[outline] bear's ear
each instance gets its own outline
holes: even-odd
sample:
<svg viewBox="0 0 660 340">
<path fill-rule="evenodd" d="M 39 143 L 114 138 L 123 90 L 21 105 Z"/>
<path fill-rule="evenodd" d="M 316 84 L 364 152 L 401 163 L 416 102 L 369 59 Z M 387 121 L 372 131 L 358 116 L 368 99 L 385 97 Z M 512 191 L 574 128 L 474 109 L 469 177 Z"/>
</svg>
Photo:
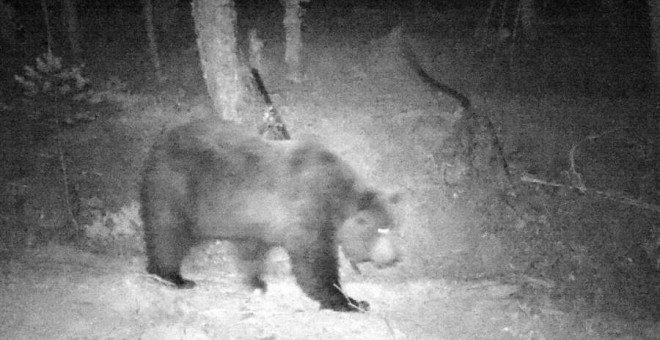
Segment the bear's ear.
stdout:
<svg viewBox="0 0 660 340">
<path fill-rule="evenodd" d="M 358 199 L 357 205 L 358 211 L 365 210 L 371 207 L 374 201 L 377 197 L 377 193 L 374 192 L 369 190 L 359 194 Z"/>
</svg>

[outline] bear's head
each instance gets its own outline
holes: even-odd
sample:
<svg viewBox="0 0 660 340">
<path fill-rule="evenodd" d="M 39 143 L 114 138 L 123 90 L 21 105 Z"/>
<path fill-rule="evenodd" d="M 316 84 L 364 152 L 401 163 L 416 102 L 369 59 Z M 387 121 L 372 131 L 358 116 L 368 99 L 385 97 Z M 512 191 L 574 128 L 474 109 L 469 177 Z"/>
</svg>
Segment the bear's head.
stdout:
<svg viewBox="0 0 660 340">
<path fill-rule="evenodd" d="M 338 231 L 337 237 L 344 253 L 351 263 L 371 262 L 380 267 L 389 266 L 400 260 L 399 250 L 395 245 L 392 239 L 395 225 L 389 206 L 397 203 L 400 198 L 398 194 L 388 196 L 371 190 L 366 190 L 358 194 L 355 211 L 344 223 Z"/>
</svg>

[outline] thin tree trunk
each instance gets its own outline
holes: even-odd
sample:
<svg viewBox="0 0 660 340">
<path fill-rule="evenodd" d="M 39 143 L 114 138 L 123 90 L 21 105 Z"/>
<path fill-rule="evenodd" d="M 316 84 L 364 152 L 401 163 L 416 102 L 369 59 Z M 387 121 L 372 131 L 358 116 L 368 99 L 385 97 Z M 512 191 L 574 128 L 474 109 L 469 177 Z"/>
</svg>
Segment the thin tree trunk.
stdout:
<svg viewBox="0 0 660 340">
<path fill-rule="evenodd" d="M 655 98 L 657 101 L 660 97 L 658 93 L 660 90 L 660 0 L 649 0 L 649 7 L 651 19 L 650 21 L 652 37 L 652 46 L 655 56 L 655 72 L 654 76 L 655 86 Z M 660 116 L 648 113 L 648 119 L 647 124 L 655 129 L 658 134 L 660 134 Z"/>
<path fill-rule="evenodd" d="M 46 0 L 41 0 L 40 2 L 42 10 L 44 17 L 44 22 L 46 27 L 47 39 L 47 45 L 48 53 L 52 53 L 53 45 L 53 41 L 52 28 L 50 22 L 50 14 L 48 9 L 48 5 Z"/>
<path fill-rule="evenodd" d="M 535 21 L 536 15 L 533 0 L 522 0 L 519 4 L 520 16 L 521 23 L 523 36 L 530 40 L 537 40 L 538 34 L 535 25 Z"/>
<path fill-rule="evenodd" d="M 619 0 L 603 0 L 602 5 L 605 11 L 605 16 L 609 24 L 609 28 L 611 36 L 615 39 L 623 37 L 623 32 L 624 27 L 623 20 L 623 15 L 621 9 L 622 5 Z"/>
<path fill-rule="evenodd" d="M 282 2 L 285 8 L 284 23 L 286 38 L 285 61 L 288 67 L 288 74 L 287 78 L 291 81 L 297 83 L 301 82 L 302 78 L 302 72 L 300 63 L 302 46 L 301 27 L 301 18 L 302 14 L 300 6 L 300 2 L 306 2 L 306 0 L 284 0 Z"/>
<path fill-rule="evenodd" d="M 258 37 L 256 29 L 251 28 L 248 33 L 249 55 L 248 53 L 249 64 L 250 68 L 258 70 L 263 70 L 262 63 L 262 50 L 264 46 L 264 42 Z"/>
<path fill-rule="evenodd" d="M 177 26 L 178 17 L 178 13 L 177 0 L 158 0 L 153 3 L 154 17 L 154 25 L 159 34 L 161 38 L 169 35 L 173 27 Z"/>
<path fill-rule="evenodd" d="M 652 46 L 655 56 L 655 80 L 656 88 L 660 90 L 660 0 L 649 0 L 649 5 L 651 21 L 650 22 L 651 26 L 652 40 Z"/>
<path fill-rule="evenodd" d="M 4 43 L 13 48 L 17 45 L 16 33 L 15 16 L 15 9 L 8 3 L 4 1 L 0 0 L 0 43 Z"/>
<path fill-rule="evenodd" d="M 488 9 L 487 14 L 482 23 L 477 28 L 475 32 L 475 39 L 481 39 L 482 41 L 481 43 L 482 47 L 485 47 L 488 38 L 490 21 L 492 20 L 493 12 L 497 2 L 497 0 L 491 0 Z"/>
<path fill-rule="evenodd" d="M 67 37 L 70 45 L 71 51 L 76 62 L 82 62 L 82 51 L 80 41 L 80 30 L 75 0 L 62 0 L 62 3 L 66 18 L 67 24 Z"/>
<path fill-rule="evenodd" d="M 151 62 L 154 68 L 156 78 L 159 83 L 163 83 L 165 79 L 162 73 L 161 62 L 159 57 L 158 48 L 153 22 L 153 6 L 151 0 L 141 0 L 143 8 L 143 14 L 145 25 L 145 29 L 147 33 L 148 41 L 148 50 L 150 57 Z"/>
<path fill-rule="evenodd" d="M 192 0 L 192 13 L 195 23 L 195 28 L 197 35 L 197 42 L 202 69 L 208 92 L 211 98 L 214 109 L 223 119 L 241 122 L 242 120 L 237 111 L 240 101 L 246 92 L 241 80 L 235 33 L 236 14 L 233 0 Z"/>
</svg>

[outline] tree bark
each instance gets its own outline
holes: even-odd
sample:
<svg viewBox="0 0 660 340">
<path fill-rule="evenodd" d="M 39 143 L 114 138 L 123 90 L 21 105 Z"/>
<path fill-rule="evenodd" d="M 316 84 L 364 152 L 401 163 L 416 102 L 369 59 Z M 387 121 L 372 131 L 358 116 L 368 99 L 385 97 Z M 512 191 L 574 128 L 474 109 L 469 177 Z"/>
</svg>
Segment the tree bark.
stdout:
<svg viewBox="0 0 660 340">
<path fill-rule="evenodd" d="M 648 1 L 651 20 L 650 20 L 652 39 L 652 47 L 655 59 L 654 85 L 655 83 L 655 98 L 657 101 L 660 97 L 658 93 L 660 90 L 660 0 L 650 0 Z M 647 113 L 648 119 L 647 124 L 653 128 L 660 134 L 660 116 L 651 113 Z"/>
<path fill-rule="evenodd" d="M 158 51 L 158 48 L 153 21 L 153 6 L 151 0 L 141 0 L 142 4 L 143 10 L 142 9 L 145 25 L 145 29 L 147 34 L 148 40 L 148 50 L 151 62 L 154 68 L 155 75 L 158 83 L 163 83 L 165 79 L 162 73 L 161 63 Z"/>
<path fill-rule="evenodd" d="M 602 3 L 605 13 L 605 17 L 608 22 L 609 26 L 609 30 L 611 35 L 613 39 L 617 39 L 625 37 L 623 31 L 625 26 L 624 22 L 625 20 L 624 15 L 622 9 L 622 4 L 620 0 L 603 0 Z"/>
<path fill-rule="evenodd" d="M 67 37 L 70 45 L 71 51 L 76 62 L 82 62 L 82 50 L 80 42 L 80 30 L 77 11 L 75 0 L 62 0 L 62 4 L 64 12 L 66 17 L 67 25 Z"/>
<path fill-rule="evenodd" d="M 520 12 L 520 16 L 522 31 L 524 37 L 530 40 L 537 40 L 538 34 L 535 25 L 536 15 L 533 0 L 521 0 L 519 4 Z"/>
<path fill-rule="evenodd" d="M 154 25 L 159 32 L 161 37 L 169 35 L 173 27 L 177 26 L 178 17 L 178 13 L 177 0 L 158 0 L 153 4 L 154 18 Z"/>
<path fill-rule="evenodd" d="M 488 9 L 487 14 L 482 23 L 476 28 L 474 37 L 477 39 L 482 39 L 481 43 L 482 47 L 486 46 L 490 29 L 489 27 L 494 11 L 495 7 L 497 3 L 497 0 L 491 0 Z"/>
<path fill-rule="evenodd" d="M 284 0 L 280 2 L 285 6 L 284 24 L 286 37 L 285 60 L 288 67 L 288 79 L 293 82 L 298 83 L 302 81 L 302 72 L 300 63 L 302 46 L 301 25 L 302 10 L 299 3 L 310 1 L 308 0 Z"/>
<path fill-rule="evenodd" d="M 214 110 L 224 119 L 240 122 L 242 121 L 237 109 L 246 91 L 242 83 L 238 58 L 235 32 L 236 14 L 233 0 L 192 0 L 192 14 L 194 19 L 197 36 L 197 43 L 201 65 L 208 92 L 211 98 Z"/>
<path fill-rule="evenodd" d="M 15 15 L 15 9 L 8 3 L 4 1 L 0 0 L 0 44 L 3 43 L 14 48 L 17 44 L 16 34 Z"/>
<path fill-rule="evenodd" d="M 52 50 L 54 46 L 53 36 L 52 32 L 52 28 L 50 22 L 50 13 L 48 7 L 47 1 L 45 0 L 41 0 L 40 2 L 42 10 L 44 17 L 44 22 L 46 27 L 47 39 L 47 45 L 48 53 L 52 53 Z"/>
<path fill-rule="evenodd" d="M 660 0 L 649 0 L 649 5 L 651 21 L 652 46 L 655 56 L 655 71 L 654 78 L 656 86 L 656 89 L 660 89 Z"/>
</svg>

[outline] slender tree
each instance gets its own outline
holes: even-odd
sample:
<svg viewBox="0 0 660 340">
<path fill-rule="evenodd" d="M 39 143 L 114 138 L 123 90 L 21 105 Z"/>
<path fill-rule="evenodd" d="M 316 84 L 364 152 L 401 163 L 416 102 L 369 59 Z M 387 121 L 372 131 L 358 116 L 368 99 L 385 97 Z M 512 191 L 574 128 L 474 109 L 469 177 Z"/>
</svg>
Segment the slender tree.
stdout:
<svg viewBox="0 0 660 340">
<path fill-rule="evenodd" d="M 649 7 L 651 20 L 650 20 L 652 39 L 652 44 L 655 60 L 655 71 L 654 77 L 656 98 L 658 98 L 658 92 L 660 89 L 660 0 L 649 0 Z M 660 118 L 657 114 L 648 113 L 648 124 L 654 128 L 660 134 Z"/>
<path fill-rule="evenodd" d="M 167 36 L 171 31 L 173 27 L 176 27 L 179 9 L 177 4 L 178 0 L 158 0 L 153 3 L 153 13 L 154 11 L 153 19 L 154 25 L 161 36 Z"/>
<path fill-rule="evenodd" d="M 80 40 L 80 30 L 77 11 L 76 4 L 76 0 L 62 0 L 62 7 L 64 12 L 67 25 L 67 38 L 74 58 L 76 62 L 82 62 L 82 50 Z"/>
<path fill-rule="evenodd" d="M 2 0 L 0 0 L 0 44 L 5 44 L 8 46 L 15 47 L 16 43 L 16 28 L 14 20 L 15 20 L 15 9 L 8 3 Z"/>
<path fill-rule="evenodd" d="M 192 10 L 197 36 L 197 43 L 201 65 L 208 92 L 211 98 L 214 109 L 222 118 L 235 121 L 242 121 L 237 109 L 246 91 L 241 80 L 241 71 L 237 55 L 237 48 L 235 30 L 236 14 L 233 0 L 192 0 Z"/>
<path fill-rule="evenodd" d="M 288 79 L 294 82 L 300 82 L 302 79 L 302 74 L 300 62 L 301 56 L 302 44 L 301 25 L 303 13 L 299 3 L 310 1 L 308 0 L 281 0 L 281 2 L 285 8 L 284 23 L 286 37 L 285 60 L 288 67 Z"/>
<path fill-rule="evenodd" d="M 625 6 L 623 5 L 620 0 L 602 0 L 602 5 L 605 13 L 605 17 L 609 23 L 609 27 L 610 33 L 612 37 L 618 38 L 623 36 L 624 22 L 623 12 L 621 6 Z M 652 3 L 655 0 L 651 0 Z"/>
<path fill-rule="evenodd" d="M 145 29 L 147 34 L 148 40 L 148 50 L 151 62 L 154 68 L 155 75 L 158 82 L 160 83 L 164 82 L 165 79 L 162 73 L 161 63 L 158 51 L 158 48 L 154 26 L 153 13 L 154 13 L 153 9 L 152 0 L 141 0 L 143 11 L 142 9 L 145 25 Z"/>
<path fill-rule="evenodd" d="M 526 39 L 533 40 L 537 40 L 538 34 L 535 26 L 536 14 L 533 0 L 521 0 L 518 5 L 518 9 L 520 14 L 520 23 L 522 30 L 523 35 Z"/>
<path fill-rule="evenodd" d="M 649 0 L 649 5 L 651 21 L 652 45 L 653 50 L 655 55 L 655 79 L 656 87 L 660 89 L 660 0 Z"/>
<path fill-rule="evenodd" d="M 48 5 L 46 0 L 41 0 L 40 2 L 42 10 L 44 17 L 44 22 L 46 27 L 47 41 L 47 45 L 48 53 L 51 53 L 54 45 L 53 38 L 52 29 L 50 21 L 50 14 L 48 9 Z"/>
</svg>

